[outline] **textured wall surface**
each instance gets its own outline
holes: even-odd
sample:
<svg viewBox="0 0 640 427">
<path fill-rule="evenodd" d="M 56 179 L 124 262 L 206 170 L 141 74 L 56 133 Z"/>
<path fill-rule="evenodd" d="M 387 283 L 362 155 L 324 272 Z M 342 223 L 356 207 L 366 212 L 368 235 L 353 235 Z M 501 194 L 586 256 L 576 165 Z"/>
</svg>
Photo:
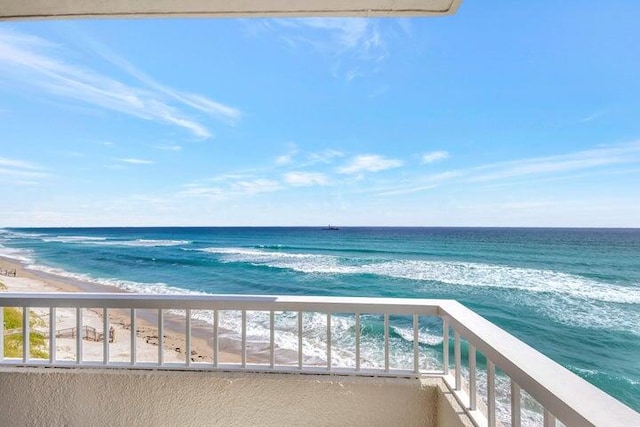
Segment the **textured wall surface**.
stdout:
<svg viewBox="0 0 640 427">
<path fill-rule="evenodd" d="M 438 427 L 474 427 L 474 425 L 470 419 L 466 414 L 453 395 L 443 382 L 438 382 L 436 386 L 437 387 L 436 400 L 437 415 L 436 415 Z"/>
<path fill-rule="evenodd" d="M 171 426 L 184 425 L 242 425 L 393 426 L 436 426 L 439 414 L 447 420 L 447 425 L 453 425 L 456 411 L 446 408 L 447 400 L 442 394 L 445 389 L 440 380 L 422 380 L 265 374 L 112 370 L 16 368 L 2 368 L 0 372 L 0 425 L 130 426 L 137 425 Z"/>
</svg>

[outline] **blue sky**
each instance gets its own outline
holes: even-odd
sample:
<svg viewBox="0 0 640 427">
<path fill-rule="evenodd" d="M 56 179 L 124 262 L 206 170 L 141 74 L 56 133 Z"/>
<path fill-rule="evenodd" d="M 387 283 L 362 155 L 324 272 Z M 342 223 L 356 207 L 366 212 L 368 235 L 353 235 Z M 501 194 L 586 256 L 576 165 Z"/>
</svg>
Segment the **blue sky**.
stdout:
<svg viewBox="0 0 640 427">
<path fill-rule="evenodd" d="M 86 20 L 0 23 L 0 226 L 219 225 L 323 225 L 490 226 L 640 226 L 640 44 L 640 3 L 629 0 L 604 5 L 599 2 L 464 2 L 455 17 L 418 19 L 243 19 Z"/>
</svg>

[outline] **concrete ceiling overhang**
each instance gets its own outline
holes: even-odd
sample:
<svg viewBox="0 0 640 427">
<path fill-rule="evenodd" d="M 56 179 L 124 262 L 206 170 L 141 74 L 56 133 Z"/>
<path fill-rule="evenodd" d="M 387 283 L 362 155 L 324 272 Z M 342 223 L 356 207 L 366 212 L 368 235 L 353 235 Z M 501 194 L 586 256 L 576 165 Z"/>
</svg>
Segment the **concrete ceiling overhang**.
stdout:
<svg viewBox="0 0 640 427">
<path fill-rule="evenodd" d="M 56 19 L 77 18 L 194 17 L 309 17 L 314 16 L 377 17 L 422 16 L 441 16 L 455 14 L 462 0 L 187 0 L 7 0 L 0 0 L 0 20 Z"/>
</svg>

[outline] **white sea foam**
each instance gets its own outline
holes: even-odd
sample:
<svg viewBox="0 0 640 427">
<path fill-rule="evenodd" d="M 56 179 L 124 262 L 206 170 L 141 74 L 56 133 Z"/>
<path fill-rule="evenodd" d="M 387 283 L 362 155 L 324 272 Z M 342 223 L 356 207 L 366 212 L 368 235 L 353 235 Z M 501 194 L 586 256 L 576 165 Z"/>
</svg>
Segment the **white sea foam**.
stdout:
<svg viewBox="0 0 640 427">
<path fill-rule="evenodd" d="M 414 260 L 401 260 L 374 262 L 363 259 L 358 265 L 357 260 L 351 260 L 350 264 L 341 264 L 339 257 L 328 255 L 289 253 L 239 248 L 208 248 L 201 251 L 222 255 L 222 262 L 242 262 L 292 270 L 307 273 L 340 274 L 368 274 L 421 281 L 430 281 L 461 286 L 514 289 L 530 292 L 562 294 L 577 298 L 617 303 L 640 304 L 640 287 L 615 285 L 561 272 L 476 263 L 444 261 Z"/>
<path fill-rule="evenodd" d="M 87 274 L 70 272 L 66 270 L 30 262 L 25 265 L 28 269 L 39 271 L 50 274 L 79 281 L 107 286 L 112 286 L 126 291 L 147 294 L 204 294 L 199 292 L 189 291 L 181 288 L 173 287 L 164 283 L 159 282 L 155 283 L 146 283 L 110 278 L 96 278 Z"/>
<path fill-rule="evenodd" d="M 27 268 L 79 281 L 115 287 L 130 292 L 153 294 L 183 294 L 206 295 L 205 293 L 177 288 L 164 283 L 146 283 L 109 278 L 97 278 L 87 274 L 70 272 L 63 269 L 33 263 L 30 258 L 25 258 Z M 355 321 L 353 316 L 333 316 L 332 317 L 332 365 L 355 367 Z M 326 364 L 326 313 L 303 313 L 303 346 L 306 363 Z M 298 332 L 297 313 L 282 312 L 277 315 L 275 341 L 277 348 L 294 351 L 298 351 Z M 413 362 L 411 349 L 412 330 L 391 325 L 402 338 L 391 337 L 390 344 L 397 351 L 391 351 L 391 367 L 409 368 Z M 269 312 L 248 311 L 247 316 L 247 341 L 254 344 L 268 343 L 270 338 Z M 384 346 L 379 336 L 361 336 L 361 356 L 363 368 L 370 367 L 380 368 L 384 366 Z M 229 331 L 230 337 L 240 341 L 241 334 L 241 315 L 239 311 L 225 311 L 220 318 L 220 326 Z M 419 341 L 432 345 L 442 341 L 442 337 L 437 337 L 425 329 L 421 329 Z M 431 369 L 438 363 L 431 355 L 421 355 L 421 367 Z M 212 312 L 196 311 L 194 317 L 213 324 Z"/>
<path fill-rule="evenodd" d="M 56 236 L 54 237 L 41 237 L 41 240 L 48 243 L 52 242 L 67 243 L 82 243 L 99 241 L 103 241 L 107 239 L 106 237 L 101 237 L 79 236 Z"/>
<path fill-rule="evenodd" d="M 21 249 L 6 247 L 0 244 L 0 256 L 3 257 L 16 260 L 24 263 L 28 263 L 32 262 L 33 258 L 33 251 L 26 249 Z"/>
<path fill-rule="evenodd" d="M 118 246 L 141 247 L 166 247 L 171 246 L 188 245 L 192 241 L 184 240 L 156 239 L 115 240 L 104 237 L 78 236 L 48 236 L 44 237 L 40 236 L 33 236 L 40 239 L 44 242 L 51 243 L 86 244 L 89 244 L 105 246 Z"/>
<path fill-rule="evenodd" d="M 435 335 L 431 333 L 428 329 L 424 328 L 418 328 L 418 342 L 424 344 L 431 346 L 441 345 L 443 341 L 443 338 L 441 334 Z M 393 330 L 401 336 L 401 337 L 409 342 L 414 342 L 414 334 L 413 329 L 398 327 L 392 327 Z"/>
<path fill-rule="evenodd" d="M 432 283 L 424 284 L 424 291 L 429 292 L 435 283 L 481 289 L 502 289 L 535 294 L 535 298 L 523 298 L 516 293 L 502 293 L 500 298 L 513 299 L 514 303 L 531 307 L 534 311 L 568 325 L 623 331 L 640 336 L 640 311 L 627 309 L 627 305 L 640 304 L 640 287 L 616 285 L 566 273 L 544 270 L 465 262 L 418 260 L 382 260 L 374 263 L 369 259 L 349 259 L 347 265 L 341 258 L 332 255 L 297 253 L 240 248 L 207 248 L 202 251 L 221 256 L 220 262 L 239 262 L 291 270 L 311 274 L 366 274 Z"/>
<path fill-rule="evenodd" d="M 26 239 L 37 238 L 41 236 L 44 236 L 46 234 L 31 232 L 20 232 L 12 230 L 2 229 L 0 229 L 0 236 L 5 236 L 9 238 L 16 238 L 20 239 L 22 238 Z"/>
<path fill-rule="evenodd" d="M 99 242 L 92 242 L 92 243 L 101 245 L 112 246 L 122 246 L 145 247 L 167 247 L 172 246 L 187 245 L 191 243 L 190 241 L 186 240 L 173 240 L 151 239 L 135 239 L 137 240 L 122 241 L 110 240 Z"/>
</svg>

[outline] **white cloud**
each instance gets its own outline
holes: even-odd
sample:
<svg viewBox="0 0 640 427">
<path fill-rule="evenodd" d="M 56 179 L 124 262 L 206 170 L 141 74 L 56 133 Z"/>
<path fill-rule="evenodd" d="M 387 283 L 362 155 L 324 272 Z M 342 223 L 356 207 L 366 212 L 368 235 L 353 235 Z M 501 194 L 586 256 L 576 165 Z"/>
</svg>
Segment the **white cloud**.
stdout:
<svg viewBox="0 0 640 427">
<path fill-rule="evenodd" d="M 279 165 L 286 165 L 292 162 L 293 158 L 293 155 L 291 154 L 287 154 L 279 156 L 276 159 L 276 164 Z"/>
<path fill-rule="evenodd" d="M 408 194 L 425 191 L 439 187 L 443 183 L 452 180 L 462 175 L 460 171 L 448 171 L 442 173 L 418 177 L 415 177 L 408 182 L 406 181 L 398 184 L 385 186 L 386 187 L 369 187 L 360 192 L 364 193 L 374 193 L 380 196 L 388 196 Z"/>
<path fill-rule="evenodd" d="M 448 159 L 451 155 L 446 151 L 433 151 L 435 152 L 425 153 L 422 157 L 421 161 L 424 165 L 425 164 L 436 162 L 442 160 Z"/>
<path fill-rule="evenodd" d="M 421 186 L 404 188 L 398 189 L 379 192 L 377 195 L 380 196 L 391 196 L 409 194 L 429 190 L 437 187 L 437 184 L 430 184 Z"/>
<path fill-rule="evenodd" d="M 331 163 L 334 159 L 339 158 L 344 156 L 344 153 L 340 151 L 332 149 L 328 149 L 320 152 L 312 153 L 308 154 L 307 158 L 308 160 L 304 165 L 311 165 L 319 163 L 325 163 L 323 164 Z"/>
<path fill-rule="evenodd" d="M 0 157 L 0 175 L 5 179 L 9 178 L 10 182 L 24 184 L 25 182 L 36 183 L 38 178 L 45 178 L 49 176 L 40 166 L 34 163 L 25 161 Z"/>
<path fill-rule="evenodd" d="M 127 60 L 114 52 L 105 45 L 95 40 L 91 37 L 75 28 L 75 32 L 84 43 L 88 46 L 91 52 L 96 53 L 113 65 L 128 73 L 137 79 L 145 85 L 165 94 L 193 108 L 201 111 L 214 117 L 233 123 L 238 122 L 241 118 L 242 114 L 240 110 L 210 99 L 202 95 L 183 92 L 164 85 L 158 82 L 150 76 L 140 70 Z"/>
<path fill-rule="evenodd" d="M 227 200 L 232 198 L 236 198 L 250 196 L 262 193 L 267 193 L 277 191 L 283 188 L 281 184 L 274 180 L 263 178 L 252 178 L 246 175 L 234 174 L 229 174 L 207 180 L 217 182 L 213 186 L 202 182 L 197 182 L 184 185 L 182 190 L 176 194 L 179 196 L 202 198 L 217 200 Z"/>
<path fill-rule="evenodd" d="M 364 74 L 361 70 L 372 70 L 371 64 L 382 61 L 388 57 L 388 50 L 378 21 L 362 18 L 304 18 L 295 20 L 283 19 L 272 20 L 275 25 L 269 25 L 261 27 L 273 31 L 278 31 L 280 40 L 295 49 L 299 48 L 304 49 L 312 48 L 331 58 L 332 62 L 330 69 L 333 76 L 342 77 L 349 81 Z"/>
<path fill-rule="evenodd" d="M 470 176 L 468 181 L 477 182 L 483 182 L 501 180 L 523 176 L 559 173 L 607 166 L 617 164 L 640 162 L 640 142 L 621 144 L 580 151 L 567 154 L 519 160 L 486 165 L 471 169 L 467 171 Z"/>
<path fill-rule="evenodd" d="M 41 167 L 33 163 L 20 160 L 11 159 L 0 157 L 0 166 L 8 167 L 13 168 L 20 169 L 37 170 L 41 170 Z"/>
<path fill-rule="evenodd" d="M 361 155 L 356 157 L 348 164 L 342 167 L 338 168 L 338 172 L 342 174 L 355 174 L 363 172 L 377 172 L 402 166 L 403 164 L 402 160 L 393 159 L 389 159 L 379 155 Z"/>
<path fill-rule="evenodd" d="M 378 40 L 379 38 L 376 31 L 370 34 L 370 25 L 368 21 L 364 19 L 342 18 L 306 18 L 298 21 L 299 23 L 308 27 L 329 32 L 334 35 L 334 39 L 338 44 L 344 48 L 353 48 L 363 44 L 367 44 L 369 39 Z"/>
<path fill-rule="evenodd" d="M 134 158 L 123 158 L 118 160 L 124 163 L 140 165 L 145 165 L 154 164 L 155 162 L 151 160 L 140 159 Z"/>
<path fill-rule="evenodd" d="M 291 163 L 294 159 L 294 158 L 298 153 L 298 149 L 296 144 L 294 143 L 289 143 L 289 150 L 286 154 L 278 156 L 276 159 L 276 164 L 280 166 L 283 166 Z"/>
<path fill-rule="evenodd" d="M 255 194 L 259 193 L 272 192 L 281 189 L 281 187 L 279 183 L 273 180 L 261 178 L 249 181 L 239 181 L 234 183 L 232 187 L 236 190 L 242 193 L 247 194 Z"/>
<path fill-rule="evenodd" d="M 609 166 L 623 164 L 640 163 L 640 142 L 629 143 L 605 146 L 566 154 L 509 161 L 478 166 L 465 169 L 453 170 L 438 174 L 414 177 L 410 183 L 406 182 L 381 188 L 367 188 L 364 192 L 387 196 L 405 194 L 422 191 L 444 183 L 487 184 L 504 186 L 522 182 L 519 178 L 532 178 L 525 183 L 529 185 L 552 180 L 565 179 L 568 172 L 585 171 L 580 177 L 593 176 L 599 170 L 605 172 L 609 175 L 622 172 L 603 169 Z"/>
<path fill-rule="evenodd" d="M 609 112 L 606 111 L 598 111 L 583 117 L 578 121 L 584 123 L 589 122 L 598 119 L 604 116 Z"/>
<path fill-rule="evenodd" d="M 19 85 L 32 85 L 53 95 L 115 111 L 135 117 L 173 125 L 187 130 L 199 138 L 211 138 L 212 132 L 184 110 L 184 106 L 233 122 L 237 121 L 241 114 L 238 110 L 208 99 L 201 95 L 183 93 L 159 84 L 124 60 L 111 53 L 96 51 L 109 60 L 112 64 L 124 69 L 141 81 L 145 87 L 134 87 L 100 73 L 87 67 L 63 59 L 64 49 L 41 38 L 5 30 L 0 33 L 0 68 L 4 68 L 3 76 Z"/>
<path fill-rule="evenodd" d="M 186 185 L 184 190 L 178 193 L 178 195 L 185 196 L 190 196 L 205 197 L 217 199 L 226 199 L 228 195 L 226 191 L 222 188 L 218 187 L 212 187 L 204 186 L 197 184 L 190 184 Z"/>
<path fill-rule="evenodd" d="M 321 173 L 303 172 L 291 172 L 284 175 L 284 181 L 288 184 L 294 186 L 303 186 L 326 185 L 328 184 L 328 180 L 327 176 Z"/>
<path fill-rule="evenodd" d="M 158 146 L 157 148 L 161 150 L 178 152 L 179 151 L 180 151 L 184 148 L 180 145 L 175 144 L 171 145 L 166 145 Z"/>
</svg>

